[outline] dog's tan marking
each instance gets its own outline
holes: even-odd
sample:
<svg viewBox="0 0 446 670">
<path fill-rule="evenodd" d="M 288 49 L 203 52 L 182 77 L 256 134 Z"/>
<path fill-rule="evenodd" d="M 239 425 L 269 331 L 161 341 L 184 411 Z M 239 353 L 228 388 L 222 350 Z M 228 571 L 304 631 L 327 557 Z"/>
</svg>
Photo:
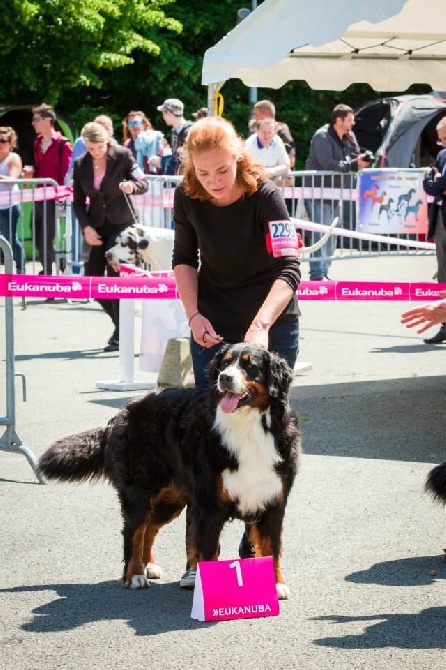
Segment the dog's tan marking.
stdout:
<svg viewBox="0 0 446 670">
<path fill-rule="evenodd" d="M 151 511 L 146 518 L 146 530 L 144 538 L 144 542 L 142 558 L 142 563 L 156 563 L 153 552 L 153 547 L 155 539 L 160 529 L 165 525 L 178 517 L 187 503 L 185 495 L 175 487 L 164 487 L 151 502 Z M 167 508 L 163 507 L 163 519 L 158 512 L 161 505 L 169 507 L 169 515 L 165 514 Z"/>
<path fill-rule="evenodd" d="M 127 587 L 132 584 L 132 577 L 144 574 L 143 555 L 143 551 L 146 528 L 146 523 L 142 523 L 136 530 L 133 536 L 132 543 L 132 555 L 127 568 L 124 584 Z"/>
<path fill-rule="evenodd" d="M 132 543 L 132 554 L 127 569 L 123 585 L 127 587 L 136 585 L 132 577 L 143 575 L 145 564 L 156 564 L 153 551 L 153 547 L 155 539 L 160 529 L 165 525 L 179 516 L 187 502 L 186 498 L 183 493 L 174 487 L 165 487 L 152 499 L 150 512 L 146 516 L 143 523 L 136 530 L 133 536 Z"/>
<path fill-rule="evenodd" d="M 274 566 L 275 580 L 276 584 L 284 584 L 285 582 L 281 571 L 280 558 L 274 559 L 270 537 L 261 536 L 256 525 L 250 527 L 249 536 L 249 540 L 254 548 L 255 553 L 255 557 L 272 556 Z"/>
<path fill-rule="evenodd" d="M 242 353 L 241 359 L 244 361 L 250 361 L 250 355 L 248 353 L 244 353 L 243 355 Z"/>
<path fill-rule="evenodd" d="M 252 387 L 256 389 L 257 393 L 252 403 L 251 402 L 251 407 L 257 408 L 261 411 L 265 411 L 268 407 L 270 403 L 269 396 L 268 392 L 264 385 L 258 382 L 253 381 L 246 383 L 247 387 Z"/>
</svg>

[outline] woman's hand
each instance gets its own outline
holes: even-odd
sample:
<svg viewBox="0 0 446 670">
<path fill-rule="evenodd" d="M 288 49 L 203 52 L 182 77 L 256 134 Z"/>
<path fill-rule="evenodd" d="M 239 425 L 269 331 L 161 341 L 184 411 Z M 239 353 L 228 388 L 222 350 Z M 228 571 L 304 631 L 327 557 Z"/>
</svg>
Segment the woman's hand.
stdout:
<svg viewBox="0 0 446 670">
<path fill-rule="evenodd" d="M 132 182 L 130 181 L 124 181 L 119 184 L 119 188 L 125 193 L 130 196 L 134 191 L 134 186 Z"/>
<path fill-rule="evenodd" d="M 216 333 L 210 321 L 198 312 L 189 319 L 189 324 L 195 341 L 201 346 L 205 348 L 210 348 L 221 342 L 223 338 Z"/>
<path fill-rule="evenodd" d="M 254 321 L 249 328 L 245 335 L 244 342 L 255 345 L 260 346 L 266 349 L 268 348 L 269 338 L 269 328 L 266 324 L 262 324 Z"/>
<path fill-rule="evenodd" d="M 83 230 L 84 239 L 88 245 L 93 246 L 97 246 L 102 245 L 103 242 L 97 231 L 91 226 L 86 226 Z"/>
</svg>

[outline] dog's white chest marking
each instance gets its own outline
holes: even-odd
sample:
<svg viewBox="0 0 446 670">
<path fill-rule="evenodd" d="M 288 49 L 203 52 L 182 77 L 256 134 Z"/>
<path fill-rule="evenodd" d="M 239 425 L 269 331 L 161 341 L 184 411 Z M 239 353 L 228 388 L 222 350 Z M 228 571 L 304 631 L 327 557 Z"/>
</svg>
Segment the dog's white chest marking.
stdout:
<svg viewBox="0 0 446 670">
<path fill-rule="evenodd" d="M 225 470 L 222 474 L 224 487 L 231 499 L 238 502 L 238 506 L 242 514 L 254 513 L 263 510 L 268 502 L 273 500 L 282 494 L 282 481 L 275 471 L 274 466 L 281 460 L 275 448 L 273 436 L 265 431 L 261 424 L 261 416 L 258 410 L 248 408 L 239 410 L 232 414 L 225 414 L 217 407 L 215 426 L 221 436 L 222 442 L 230 452 L 236 456 L 239 466 L 237 470 L 233 471 Z"/>
</svg>

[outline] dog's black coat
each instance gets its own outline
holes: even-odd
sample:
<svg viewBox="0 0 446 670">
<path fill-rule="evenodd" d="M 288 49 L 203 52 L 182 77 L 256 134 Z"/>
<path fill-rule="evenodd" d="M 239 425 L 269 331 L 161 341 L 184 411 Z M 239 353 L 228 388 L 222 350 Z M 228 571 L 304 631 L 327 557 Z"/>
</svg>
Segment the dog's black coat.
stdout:
<svg viewBox="0 0 446 670">
<path fill-rule="evenodd" d="M 446 504 L 446 461 L 433 468 L 429 473 L 426 483 L 426 491 L 432 494 L 435 500 L 443 504 Z"/>
<path fill-rule="evenodd" d="M 178 515 L 188 505 L 187 559 L 193 567 L 200 560 L 217 560 L 220 533 L 225 522 L 234 517 L 250 523 L 249 539 L 257 556 L 273 555 L 277 582 L 284 585 L 280 570 L 281 536 L 286 503 L 296 474 L 300 441 L 297 419 L 289 407 L 289 387 L 292 375 L 285 361 L 261 348 L 239 344 L 224 346 L 210 364 L 211 391 L 205 393 L 192 389 L 172 389 L 149 393 L 145 397 L 129 402 L 103 429 L 99 428 L 60 440 L 50 447 L 39 460 L 39 471 L 45 478 L 66 481 L 82 481 L 107 478 L 118 491 L 124 522 L 124 585 L 138 587 L 148 585 L 141 577 L 146 566 L 154 564 L 153 543 L 159 529 Z M 262 499 L 264 486 L 259 482 L 250 494 L 259 502 L 256 509 L 243 501 L 244 476 L 250 481 L 256 467 L 239 471 L 240 454 L 248 455 L 251 449 L 258 449 L 258 456 L 250 456 L 255 463 L 265 460 L 266 487 L 270 486 L 270 498 Z M 231 476 L 241 475 L 240 499 L 231 488 Z M 235 429 L 245 436 L 244 443 L 232 442 Z M 222 410 L 223 402 L 232 402 L 231 409 Z M 248 424 L 250 432 L 244 433 Z"/>
<path fill-rule="evenodd" d="M 425 486 L 425 490 L 432 495 L 435 501 L 446 506 L 446 461 L 432 468 L 428 475 Z M 446 549 L 443 549 L 443 559 L 446 560 Z"/>
</svg>

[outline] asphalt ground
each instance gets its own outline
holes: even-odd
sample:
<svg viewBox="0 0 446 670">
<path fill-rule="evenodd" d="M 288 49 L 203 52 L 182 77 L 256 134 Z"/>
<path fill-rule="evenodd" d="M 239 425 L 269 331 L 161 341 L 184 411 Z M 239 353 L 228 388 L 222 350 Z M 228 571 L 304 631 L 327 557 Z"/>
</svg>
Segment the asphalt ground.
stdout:
<svg viewBox="0 0 446 670">
<path fill-rule="evenodd" d="M 202 624 L 190 618 L 193 593 L 181 590 L 177 584 L 184 567 L 184 514 L 157 538 L 157 562 L 164 567 L 164 578 L 146 591 L 121 590 L 121 519 L 115 491 L 108 485 L 38 484 L 25 457 L 0 450 L 0 507 L 2 535 L 0 546 L 0 668 L 6 670 L 165 669 L 286 670 L 291 669 L 443 670 L 446 641 L 446 565 L 441 558 L 446 542 L 446 510 L 433 503 L 423 490 L 429 468 L 445 459 L 446 418 L 444 413 L 446 345 L 428 346 L 398 322 L 406 302 L 302 302 L 300 358 L 313 364 L 312 370 L 295 379 L 291 401 L 301 417 L 304 451 L 297 481 L 290 498 L 285 519 L 283 569 L 293 597 L 282 604 L 280 617 Z M 19 300 L 14 301 L 16 372 L 26 375 L 27 401 L 22 400 L 20 379 L 16 379 L 17 434 L 37 458 L 56 438 L 104 424 L 126 400 L 141 393 L 97 390 L 97 380 L 118 378 L 118 355 L 101 352 L 111 333 L 107 319 L 96 304 L 30 301 L 24 310 Z M 335 279 L 429 281 L 436 269 L 433 256 L 336 260 L 331 273 Z M 222 558 L 235 558 L 243 525 L 235 522 L 226 526 L 222 540 Z M 4 377 L 4 302 L 0 302 L 1 373 Z"/>
</svg>

